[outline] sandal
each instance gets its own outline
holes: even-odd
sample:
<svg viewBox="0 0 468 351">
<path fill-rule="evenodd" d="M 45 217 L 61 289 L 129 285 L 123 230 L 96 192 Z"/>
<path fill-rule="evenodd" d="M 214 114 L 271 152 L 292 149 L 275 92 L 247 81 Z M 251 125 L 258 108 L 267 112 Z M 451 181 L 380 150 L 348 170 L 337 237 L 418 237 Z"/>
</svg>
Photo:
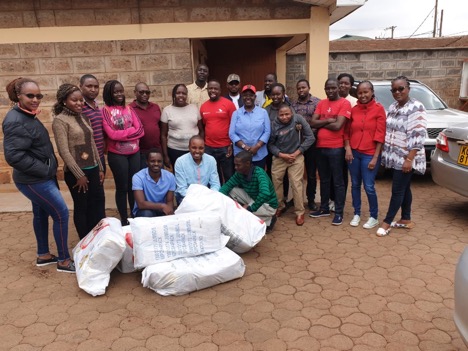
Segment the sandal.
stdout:
<svg viewBox="0 0 468 351">
<path fill-rule="evenodd" d="M 51 254 L 50 253 L 50 258 L 44 259 L 46 258 L 37 257 L 36 262 L 36 266 L 40 267 L 45 266 L 56 263 L 58 262 L 58 258 L 55 255 Z"/>
<path fill-rule="evenodd" d="M 385 229 L 381 227 L 379 229 L 378 227 L 378 231 L 377 229 L 376 235 L 380 237 L 387 236 L 389 233 L 391 229 L 391 227 L 387 228 L 389 229 Z"/>
<path fill-rule="evenodd" d="M 399 229 L 411 229 L 415 227 L 415 223 L 413 222 L 406 223 L 392 222 L 391 225 L 391 227 Z"/>
</svg>

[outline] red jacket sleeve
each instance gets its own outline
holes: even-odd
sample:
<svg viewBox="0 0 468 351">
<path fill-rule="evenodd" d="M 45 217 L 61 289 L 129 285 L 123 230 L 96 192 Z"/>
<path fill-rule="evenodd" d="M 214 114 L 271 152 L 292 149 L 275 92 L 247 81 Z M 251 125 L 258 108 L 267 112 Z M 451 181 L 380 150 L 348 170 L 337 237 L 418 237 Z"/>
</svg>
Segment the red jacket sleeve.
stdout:
<svg viewBox="0 0 468 351">
<path fill-rule="evenodd" d="M 376 106 L 376 128 L 374 136 L 374 141 L 382 144 L 385 142 L 386 128 L 386 113 L 384 107 L 380 104 L 377 103 L 375 106 Z"/>
</svg>

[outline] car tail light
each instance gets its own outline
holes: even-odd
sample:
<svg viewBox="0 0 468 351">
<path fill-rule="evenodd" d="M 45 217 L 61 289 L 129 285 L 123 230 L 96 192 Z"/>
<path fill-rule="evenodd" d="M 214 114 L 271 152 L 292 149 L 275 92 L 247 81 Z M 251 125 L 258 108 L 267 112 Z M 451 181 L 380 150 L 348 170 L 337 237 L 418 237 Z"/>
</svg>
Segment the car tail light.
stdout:
<svg viewBox="0 0 468 351">
<path fill-rule="evenodd" d="M 443 132 L 441 132 L 436 139 L 436 148 L 448 153 L 449 151 L 449 149 L 447 137 Z"/>
</svg>

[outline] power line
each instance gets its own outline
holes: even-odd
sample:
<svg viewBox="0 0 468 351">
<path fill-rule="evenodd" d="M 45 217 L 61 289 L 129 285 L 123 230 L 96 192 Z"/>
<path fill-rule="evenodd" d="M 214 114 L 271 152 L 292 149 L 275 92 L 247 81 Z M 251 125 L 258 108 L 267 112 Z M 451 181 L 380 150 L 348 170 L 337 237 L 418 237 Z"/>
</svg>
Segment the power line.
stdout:
<svg viewBox="0 0 468 351">
<path fill-rule="evenodd" d="M 435 7 L 433 8 L 432 8 L 428 15 L 426 17 L 422 22 L 417 28 L 409 37 L 410 38 L 415 34 L 424 23 L 433 11 L 434 11 Z"/>
</svg>

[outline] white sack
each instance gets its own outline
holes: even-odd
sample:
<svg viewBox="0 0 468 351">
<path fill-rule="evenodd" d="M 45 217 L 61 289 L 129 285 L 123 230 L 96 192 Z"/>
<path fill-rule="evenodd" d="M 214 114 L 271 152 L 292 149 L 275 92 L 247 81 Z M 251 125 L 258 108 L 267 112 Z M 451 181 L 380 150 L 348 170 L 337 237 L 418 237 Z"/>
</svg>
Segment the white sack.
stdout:
<svg viewBox="0 0 468 351">
<path fill-rule="evenodd" d="M 76 267 L 76 275 L 79 287 L 84 290 L 89 294 L 95 296 L 104 294 L 110 279 L 110 274 L 115 267 L 122 258 L 126 246 L 124 238 L 122 234 L 122 228 L 120 220 L 108 217 L 101 220 L 76 246 L 73 250 L 73 255 Z"/>
<path fill-rule="evenodd" d="M 263 220 L 260 219 L 252 213 L 246 210 L 235 201 L 221 193 L 210 189 L 204 186 L 196 184 L 191 184 L 188 189 L 186 196 L 178 208 L 175 212 L 176 214 L 187 213 L 198 211 L 209 211 L 217 214 L 221 217 L 222 225 L 222 233 L 230 237 L 227 247 L 237 253 L 244 253 L 248 251 L 258 244 L 265 235 L 266 225 Z"/>
<path fill-rule="evenodd" d="M 121 273 L 131 273 L 137 271 L 134 266 L 133 245 L 133 239 L 130 225 L 122 227 L 122 234 L 124 238 L 126 243 L 126 247 L 121 260 L 116 267 Z"/>
<path fill-rule="evenodd" d="M 134 219 L 129 219 L 133 237 L 134 251 L 134 264 L 135 268 L 140 269 L 156 263 L 170 261 L 178 258 L 195 256 L 219 250 L 225 246 L 229 238 L 221 234 L 221 221 L 218 215 L 212 213 L 194 212 L 196 213 L 183 214 L 148 218 L 142 217 L 138 217 Z"/>
<path fill-rule="evenodd" d="M 224 248 L 218 251 L 194 257 L 184 258 L 149 266 L 142 271 L 142 282 L 143 286 L 151 289 L 163 296 L 174 295 L 181 295 L 189 293 L 242 277 L 245 271 L 245 266 L 242 258 L 227 248 Z"/>
</svg>

